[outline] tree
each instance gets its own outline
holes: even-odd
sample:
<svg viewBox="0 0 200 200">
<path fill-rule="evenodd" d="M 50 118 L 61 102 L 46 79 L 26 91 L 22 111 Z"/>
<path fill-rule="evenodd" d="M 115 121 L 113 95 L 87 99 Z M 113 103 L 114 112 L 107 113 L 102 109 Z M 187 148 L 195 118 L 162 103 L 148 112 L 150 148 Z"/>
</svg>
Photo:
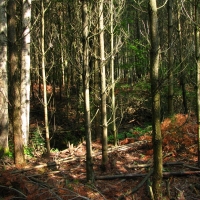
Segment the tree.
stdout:
<svg viewBox="0 0 200 200">
<path fill-rule="evenodd" d="M 99 91 L 100 85 L 100 73 L 99 60 L 97 59 L 99 55 L 99 51 L 98 44 L 99 44 L 98 39 L 98 33 L 97 35 L 98 29 L 97 31 L 98 23 L 97 25 L 95 24 L 93 40 L 93 48 L 92 46 L 93 51 L 93 55 L 91 59 L 94 72 L 94 106 L 96 111 L 96 115 L 94 121 L 95 136 L 97 140 L 101 140 L 101 129 L 100 125 L 101 121 L 100 104 L 100 89 Z"/>
<path fill-rule="evenodd" d="M 106 75 L 105 60 L 104 41 L 104 19 L 103 10 L 104 0 L 100 0 L 99 9 L 99 35 L 100 47 L 99 45 L 100 51 L 100 63 L 101 81 L 101 104 L 102 130 L 102 169 L 105 170 L 108 162 L 107 143 L 107 127 L 108 129 L 107 120 L 107 115 L 106 100 L 107 96 L 106 81 Z"/>
<path fill-rule="evenodd" d="M 6 4 L 6 0 L 1 0 L 0 3 L 0 51 L 0 119 L 1 117 L 0 126 L 0 150 L 4 153 L 8 151 L 8 131 L 9 133 L 8 126 L 9 121 L 8 112 L 8 86 L 7 67 L 7 21 Z"/>
<path fill-rule="evenodd" d="M 174 93 L 173 88 L 173 59 L 172 36 L 173 25 L 172 14 L 172 8 L 173 2 L 172 0 L 168 0 L 168 114 L 171 115 L 174 113 L 173 97 Z"/>
<path fill-rule="evenodd" d="M 11 105 L 11 115 L 10 117 L 12 125 L 12 132 L 14 140 L 14 147 L 15 163 L 17 164 L 21 164 L 25 162 L 24 157 L 24 152 L 22 135 L 21 126 L 21 106 L 20 95 L 21 77 L 19 64 L 18 43 L 19 42 L 17 39 L 19 33 L 17 31 L 17 26 L 19 26 L 18 16 L 17 12 L 19 8 L 16 0 L 9 0 L 7 5 L 8 21 L 8 61 L 9 65 L 10 81 L 10 90 L 9 98 Z"/>
<path fill-rule="evenodd" d="M 116 119 L 116 115 L 115 98 L 115 86 L 114 69 L 114 27 L 113 29 L 114 25 L 113 18 L 114 13 L 113 8 L 113 0 L 111 0 L 110 5 L 110 21 L 111 25 L 110 26 L 111 44 L 111 56 L 110 67 L 111 85 L 111 100 L 112 118 L 112 130 L 114 137 L 114 145 L 117 146 L 117 136 Z"/>
<path fill-rule="evenodd" d="M 85 117 L 85 122 L 86 142 L 86 165 L 87 181 L 94 181 L 93 167 L 92 154 L 91 135 L 91 128 L 90 109 L 90 93 L 89 84 L 90 80 L 89 63 L 89 48 L 88 39 L 89 27 L 88 8 L 88 2 L 87 0 L 83 0 L 82 3 L 82 18 L 83 24 L 82 22 L 83 30 L 83 81 L 84 97 Z"/>
<path fill-rule="evenodd" d="M 50 142 L 49 129 L 48 112 L 47 92 L 46 78 L 45 65 L 45 47 L 44 43 L 45 35 L 45 24 L 44 17 L 45 13 L 44 4 L 44 0 L 41 0 L 41 54 L 42 58 L 41 59 L 42 71 L 43 89 L 43 96 L 44 102 L 43 100 L 44 112 L 45 126 L 46 136 L 47 154 L 50 155 Z"/>
<path fill-rule="evenodd" d="M 197 70 L 196 76 L 196 80 L 197 88 L 196 92 L 197 98 L 197 115 L 198 133 L 198 165 L 200 168 L 200 49 L 199 44 L 200 40 L 199 25 L 199 13 L 198 9 L 199 5 L 199 1 L 197 0 L 195 0 L 195 34 L 195 43 L 196 65 L 196 72 Z"/>
<path fill-rule="evenodd" d="M 150 57 L 150 67 L 151 85 L 152 107 L 152 119 L 153 141 L 153 158 L 154 162 L 153 181 L 152 187 L 155 200 L 163 199 L 162 198 L 162 192 L 161 188 L 162 178 L 162 139 L 160 121 L 160 93 L 159 72 L 159 65 L 160 59 L 159 61 L 160 53 L 159 36 L 158 27 L 157 6 L 156 0 L 150 0 L 149 3 L 149 7 L 150 29 L 150 40 L 151 44 Z"/>
<path fill-rule="evenodd" d="M 31 0 L 23 0 L 22 17 L 22 31 L 23 29 L 22 37 L 22 41 L 21 60 L 21 107 L 22 127 L 22 132 L 24 141 L 24 145 L 27 146 L 28 145 L 29 137 L 29 124 L 30 104 L 30 38 L 31 18 Z"/>
<path fill-rule="evenodd" d="M 188 113 L 188 108 L 187 101 L 186 92 L 185 71 L 183 55 L 183 46 L 182 35 L 181 18 L 181 2 L 178 1 L 180 0 L 177 0 L 177 18 L 178 24 L 177 31 L 178 29 L 179 46 L 179 55 L 180 71 L 180 83 L 182 91 L 183 105 L 185 115 L 186 114 Z"/>
</svg>

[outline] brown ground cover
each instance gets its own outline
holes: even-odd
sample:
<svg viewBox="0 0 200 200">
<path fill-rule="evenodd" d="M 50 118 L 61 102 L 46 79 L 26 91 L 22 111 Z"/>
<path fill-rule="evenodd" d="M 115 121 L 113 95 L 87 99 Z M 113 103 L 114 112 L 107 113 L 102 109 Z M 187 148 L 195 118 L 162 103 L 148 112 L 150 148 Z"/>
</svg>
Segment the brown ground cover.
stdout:
<svg viewBox="0 0 200 200">
<path fill-rule="evenodd" d="M 109 164 L 108 168 L 104 173 L 101 169 L 101 145 L 98 141 L 93 143 L 95 181 L 94 185 L 86 182 L 85 157 L 86 150 L 84 142 L 70 149 L 68 148 L 59 152 L 52 152 L 51 157 L 47 159 L 44 155 L 28 159 L 26 166 L 15 166 L 10 158 L 5 158 L 0 160 L 1 167 L 0 178 L 0 199 L 35 199 L 39 200 L 48 199 L 86 199 L 111 200 L 118 199 L 124 195 L 124 199 L 131 200 L 143 200 L 150 199 L 148 191 L 148 186 L 151 182 L 151 176 L 145 183 L 141 183 L 152 168 L 153 163 L 152 156 L 153 152 L 151 138 L 151 132 L 147 132 L 142 136 L 135 137 L 138 139 L 127 138 L 120 142 L 120 146 L 116 148 L 109 144 Z M 163 181 L 163 193 L 166 199 L 200 199 L 200 170 L 197 166 L 197 127 L 195 115 L 189 115 L 177 114 L 172 119 L 167 118 L 162 123 L 164 176 Z M 140 183 L 142 187 L 137 187 Z M 133 134 L 139 134 L 134 131 Z"/>
</svg>

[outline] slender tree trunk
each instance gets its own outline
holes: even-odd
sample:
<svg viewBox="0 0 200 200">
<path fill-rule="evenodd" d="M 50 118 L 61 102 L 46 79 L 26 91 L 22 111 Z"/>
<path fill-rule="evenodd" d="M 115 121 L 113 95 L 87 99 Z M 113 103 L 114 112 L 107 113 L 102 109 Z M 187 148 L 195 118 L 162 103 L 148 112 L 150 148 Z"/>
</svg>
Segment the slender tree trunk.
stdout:
<svg viewBox="0 0 200 200">
<path fill-rule="evenodd" d="M 110 5 L 111 24 L 110 32 L 111 36 L 111 58 L 110 67 L 111 83 L 111 102 L 112 118 L 112 132 L 114 136 L 114 145 L 117 146 L 117 136 L 116 119 L 116 115 L 115 98 L 115 86 L 114 69 L 114 38 L 113 21 L 113 0 L 111 0 Z"/>
<path fill-rule="evenodd" d="M 97 58 L 99 54 L 98 45 L 99 44 L 98 41 L 97 29 L 96 26 L 94 32 L 93 49 L 94 55 L 93 60 L 94 78 L 94 101 L 96 113 L 94 125 L 95 127 L 95 138 L 100 141 L 101 139 L 101 125 L 100 127 L 101 119 L 101 111 L 99 104 L 100 106 L 100 73 L 99 62 Z"/>
<path fill-rule="evenodd" d="M 1 0 L 0 3 L 0 45 L 1 43 L 0 50 L 0 120 L 1 118 L 0 125 L 0 151 L 2 151 L 2 153 L 6 153 L 9 149 L 8 144 L 8 131 L 9 133 L 8 126 L 9 121 L 8 112 L 8 85 L 7 66 L 7 18 L 6 5 L 7 1 L 5 0 Z"/>
<path fill-rule="evenodd" d="M 173 56 L 172 39 L 173 24 L 172 17 L 172 8 L 173 0 L 168 0 L 168 63 L 169 61 L 168 66 L 168 113 L 171 117 L 172 116 L 174 112 L 173 97 L 174 93 L 173 86 Z"/>
<path fill-rule="evenodd" d="M 9 0 L 7 9 L 8 15 L 8 51 L 9 53 L 8 60 L 10 71 L 10 96 L 11 109 L 12 131 L 14 139 L 15 164 L 21 164 L 25 162 L 24 157 L 23 141 L 22 137 L 21 124 L 21 117 L 20 92 L 21 78 L 20 73 L 20 69 L 18 64 L 19 60 L 18 50 L 17 37 L 17 27 L 18 23 L 17 18 L 17 4 L 16 0 Z"/>
<path fill-rule="evenodd" d="M 180 6 L 179 0 L 177 0 L 177 11 L 178 9 L 177 15 L 178 25 L 177 29 L 178 29 L 179 47 L 179 53 L 180 69 L 180 83 L 182 90 L 182 96 L 183 102 L 184 114 L 187 114 L 188 112 L 187 99 L 186 95 L 185 80 L 185 73 L 183 57 L 182 46 L 183 48 L 182 41 L 182 37 L 181 22 L 181 18 L 180 20 L 181 15 L 180 10 L 181 12 L 180 8 L 181 10 L 181 4 Z"/>
<path fill-rule="evenodd" d="M 44 27 L 45 29 L 44 16 L 45 12 L 44 5 L 44 0 L 41 0 L 41 44 L 42 58 L 41 62 L 42 66 L 42 70 L 43 88 L 43 95 L 44 103 L 43 101 L 44 110 L 45 126 L 46 136 L 47 154 L 50 155 L 50 142 L 49 129 L 48 112 L 47 92 L 46 80 L 45 63 L 45 57 L 44 40 Z"/>
<path fill-rule="evenodd" d="M 150 60 L 151 82 L 152 104 L 152 113 L 153 119 L 152 123 L 153 135 L 153 149 L 154 153 L 153 158 L 154 162 L 153 183 L 152 187 L 155 200 L 160 200 L 162 196 L 162 189 L 161 185 L 162 181 L 162 139 L 160 123 L 160 96 L 159 75 L 159 60 L 160 54 L 159 39 L 158 26 L 157 7 L 156 0 L 150 0 L 149 3 L 150 26 L 150 35 L 151 45 Z"/>
<path fill-rule="evenodd" d="M 84 95 L 85 115 L 85 123 L 86 131 L 85 129 L 86 135 L 86 165 L 87 181 L 92 181 L 93 183 L 94 177 L 93 169 L 92 154 L 92 149 L 91 128 L 90 109 L 90 96 L 89 83 L 90 79 L 89 70 L 89 50 L 88 37 L 89 27 L 88 29 L 89 24 L 88 13 L 88 9 L 87 0 L 83 0 L 82 3 L 82 10 L 83 30 L 83 81 Z"/>
<path fill-rule="evenodd" d="M 104 42 L 104 21 L 103 8 L 104 0 L 100 0 L 99 11 L 99 21 L 100 39 L 100 62 L 101 80 L 101 107 L 102 125 L 102 169 L 106 170 L 106 166 L 108 162 L 107 143 L 107 117 L 106 98 L 107 94 L 106 87 L 106 78 L 105 61 Z"/>
<path fill-rule="evenodd" d="M 22 60 L 21 67 L 21 108 L 22 128 L 22 132 L 24 141 L 24 145 L 27 146 L 28 145 L 29 137 L 29 123 L 30 103 L 30 38 L 31 18 L 31 0 L 23 0 L 22 20 L 23 38 L 22 43 L 21 62 Z"/>
<path fill-rule="evenodd" d="M 195 28 L 195 48 L 196 60 L 196 64 L 197 76 L 196 74 L 197 90 L 196 92 L 197 96 L 197 115 L 198 133 L 198 165 L 200 168 L 200 48 L 199 44 L 200 40 L 199 26 L 199 9 L 198 11 L 199 0 L 195 0 L 195 7 L 194 5 L 195 11 L 195 23 L 196 21 Z"/>
</svg>

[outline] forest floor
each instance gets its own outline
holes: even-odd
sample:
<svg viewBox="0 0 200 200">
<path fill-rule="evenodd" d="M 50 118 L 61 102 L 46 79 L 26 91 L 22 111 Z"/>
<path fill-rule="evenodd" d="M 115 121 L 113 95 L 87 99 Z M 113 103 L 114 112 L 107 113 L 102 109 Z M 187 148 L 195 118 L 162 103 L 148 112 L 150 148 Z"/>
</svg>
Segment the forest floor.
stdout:
<svg viewBox="0 0 200 200">
<path fill-rule="evenodd" d="M 54 145 L 49 159 L 40 148 L 40 144 L 45 145 L 40 136 L 44 135 L 43 109 L 40 101 L 31 101 L 31 112 L 30 129 L 39 131 L 39 136 L 37 133 L 31 140 L 39 145 L 34 146 L 34 156 L 29 150 L 33 149 L 26 149 L 26 164 L 15 166 L 13 160 L 13 156 L 9 157 L 4 157 L 0 159 L 0 200 L 17 199 L 43 200 L 47 199 L 66 200 L 90 199 L 97 200 L 115 200 L 119 199 L 134 200 L 146 200 L 150 199 L 150 191 L 152 180 L 153 154 L 152 143 L 152 130 L 145 126 L 151 126 L 151 111 L 147 108 L 151 103 L 148 101 L 149 97 L 149 88 L 141 90 L 141 85 L 131 90 L 128 88 L 122 88 L 120 92 L 116 92 L 116 96 L 120 94 L 121 105 L 120 110 L 124 110 L 119 132 L 125 132 L 124 137 L 120 139 L 119 146 L 115 147 L 109 142 L 108 149 L 109 164 L 106 171 L 102 171 L 101 164 L 101 144 L 97 141 L 92 143 L 93 157 L 94 183 L 86 183 L 86 146 L 84 141 L 71 145 L 65 140 L 68 135 L 71 138 L 75 135 L 83 136 L 85 132 L 79 129 L 77 132 L 77 120 L 75 116 L 75 108 L 71 108 L 68 112 L 64 103 L 66 99 L 56 105 L 56 115 L 54 115 L 54 105 L 50 103 L 49 105 L 51 132 L 56 122 L 56 128 L 58 131 L 56 143 L 63 141 L 62 148 Z M 198 158 L 197 154 L 198 150 L 197 145 L 197 123 L 195 115 L 191 113 L 189 115 L 177 114 L 170 118 L 163 119 L 161 124 L 163 140 L 163 199 L 195 200 L 200 199 L 200 169 L 197 164 Z M 32 138 L 36 132 L 30 132 Z M 177 105 L 179 103 L 176 97 Z"/>
<path fill-rule="evenodd" d="M 126 138 L 120 141 L 120 144 L 117 148 L 109 144 L 109 164 L 106 171 L 101 171 L 101 146 L 99 142 L 94 142 L 92 147 L 93 149 L 93 155 L 95 180 L 94 184 L 86 182 L 85 156 L 86 152 L 85 142 L 79 144 L 79 145 L 59 151 L 52 152 L 50 158 L 43 156 L 36 156 L 31 158 L 27 158 L 27 163 L 23 166 L 15 166 L 12 159 L 6 157 L 0 160 L 1 165 L 0 182 L 0 199 L 28 199 L 32 200 L 57 199 L 74 199 L 114 200 L 117 199 L 143 200 L 150 199 L 149 190 L 152 181 L 151 177 L 143 183 L 147 175 L 151 173 L 153 158 L 151 131 L 140 136 L 135 130 L 132 134 L 139 136 L 132 138 Z M 195 200 L 200 199 L 200 170 L 197 166 L 197 127 L 195 115 L 190 115 L 176 114 L 173 119 L 166 118 L 162 123 L 163 147 L 163 191 L 164 199 Z"/>
</svg>

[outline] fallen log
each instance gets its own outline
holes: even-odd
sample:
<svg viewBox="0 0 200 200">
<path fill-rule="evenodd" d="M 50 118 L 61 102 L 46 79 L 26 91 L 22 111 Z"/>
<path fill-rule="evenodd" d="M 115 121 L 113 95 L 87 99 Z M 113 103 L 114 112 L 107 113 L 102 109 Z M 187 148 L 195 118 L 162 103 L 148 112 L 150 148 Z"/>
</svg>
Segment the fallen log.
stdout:
<svg viewBox="0 0 200 200">
<path fill-rule="evenodd" d="M 146 172 L 145 174 L 127 174 L 113 175 L 101 176 L 97 176 L 96 175 L 95 180 L 105 180 L 120 179 L 127 179 L 139 177 L 143 177 L 147 176 Z M 180 176 L 195 175 L 200 174 L 200 171 L 180 171 L 178 172 L 163 172 L 163 177 L 166 178 L 172 176 Z"/>
</svg>

